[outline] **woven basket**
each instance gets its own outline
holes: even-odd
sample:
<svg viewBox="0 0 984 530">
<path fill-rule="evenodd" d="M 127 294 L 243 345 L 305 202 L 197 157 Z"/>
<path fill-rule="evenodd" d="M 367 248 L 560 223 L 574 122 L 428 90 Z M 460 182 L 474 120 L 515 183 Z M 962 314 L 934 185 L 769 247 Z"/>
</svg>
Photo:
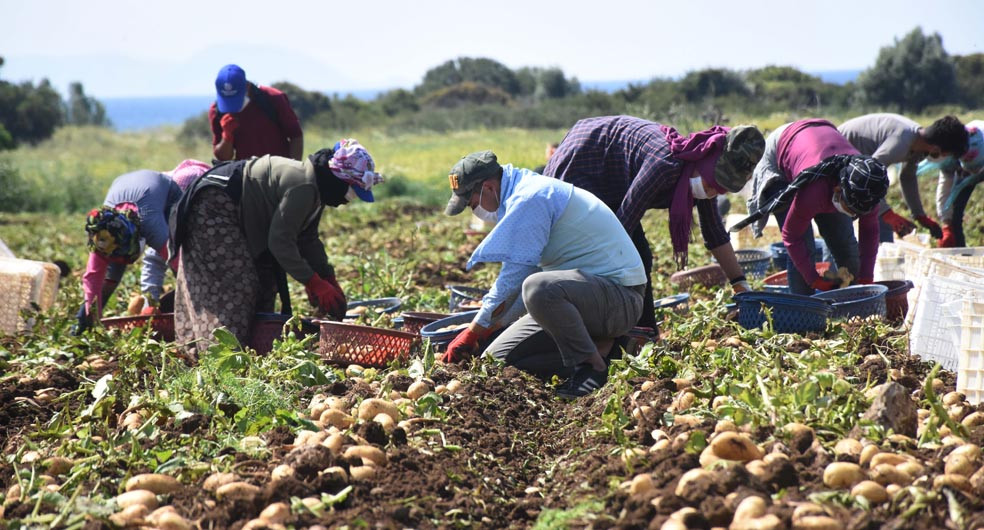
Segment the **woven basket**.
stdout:
<svg viewBox="0 0 984 530">
<path fill-rule="evenodd" d="M 385 298 L 357 301 L 349 302 L 347 305 L 346 319 L 356 319 L 364 315 L 374 316 L 379 313 L 391 313 L 397 311 L 402 305 L 402 299 L 393 297 L 391 298 Z M 368 308 L 362 313 L 352 311 L 360 306 Z"/>
<path fill-rule="evenodd" d="M 446 318 L 450 315 L 444 313 L 426 312 L 405 312 L 401 315 L 403 323 L 403 330 L 409 333 L 419 334 L 422 328 L 428 324 Z"/>
<path fill-rule="evenodd" d="M 342 365 L 355 364 L 367 367 L 381 368 L 396 360 L 402 361 L 407 359 L 416 349 L 419 343 L 417 335 L 407 332 L 322 320 L 318 322 L 320 326 L 320 353 L 325 362 Z"/>
<path fill-rule="evenodd" d="M 745 275 L 750 278 L 761 278 L 765 276 L 769 268 L 773 255 L 772 250 L 756 249 L 741 249 L 734 252 Z"/>
<path fill-rule="evenodd" d="M 824 330 L 832 308 L 828 302 L 802 295 L 756 292 L 745 292 L 734 295 L 734 299 L 738 305 L 738 323 L 747 330 L 761 327 L 766 321 L 763 307 L 770 307 L 774 330 L 780 333 L 801 333 Z"/>
<path fill-rule="evenodd" d="M 443 351 L 452 340 L 460 333 L 461 329 L 456 329 L 441 331 L 441 329 L 450 326 L 456 326 L 469 323 L 473 320 L 478 311 L 469 311 L 452 315 L 425 325 L 420 331 L 420 337 L 429 339 L 436 351 Z"/>
<path fill-rule="evenodd" d="M 682 289 L 687 289 L 693 285 L 702 285 L 706 287 L 724 286 L 728 284 L 728 279 L 722 268 L 716 264 L 712 264 L 704 266 L 677 272 L 670 277 L 670 282 L 678 286 Z"/>
<path fill-rule="evenodd" d="M 150 324 L 152 332 L 152 337 L 158 340 L 169 341 L 175 341 L 174 317 L 174 313 L 164 313 L 156 315 L 125 316 L 105 318 L 101 320 L 103 326 L 109 329 L 116 329 L 126 332 L 139 327 L 144 327 Z"/>
<path fill-rule="evenodd" d="M 886 319 L 897 324 L 903 321 L 908 311 L 908 293 L 913 287 L 913 282 L 906 280 L 888 280 L 875 282 L 876 285 L 882 285 L 889 288 L 885 295 L 886 313 Z"/>
<path fill-rule="evenodd" d="M 872 316 L 885 317 L 886 313 L 885 293 L 889 290 L 885 285 L 856 285 L 820 293 L 812 296 L 814 298 L 828 301 L 832 304 L 833 310 L 830 318 L 837 319 L 867 318 Z"/>
<path fill-rule="evenodd" d="M 488 291 L 484 289 L 468 286 L 450 285 L 446 287 L 450 291 L 449 306 L 449 311 L 453 313 L 478 309 L 475 305 L 479 306 L 482 299 Z"/>
</svg>

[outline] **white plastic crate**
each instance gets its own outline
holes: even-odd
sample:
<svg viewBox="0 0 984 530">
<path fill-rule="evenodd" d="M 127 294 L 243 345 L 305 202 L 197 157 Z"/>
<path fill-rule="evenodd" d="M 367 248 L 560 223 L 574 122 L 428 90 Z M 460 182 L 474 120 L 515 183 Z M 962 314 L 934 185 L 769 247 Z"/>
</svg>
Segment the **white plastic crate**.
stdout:
<svg viewBox="0 0 984 530">
<path fill-rule="evenodd" d="M 907 324 L 913 324 L 914 313 L 918 306 L 925 283 L 931 278 L 949 278 L 984 285 L 980 282 L 984 281 L 984 247 L 974 247 L 957 249 L 929 249 L 933 252 L 924 252 L 914 259 L 916 265 L 911 266 L 910 256 L 906 256 L 906 275 L 913 283 L 913 288 L 908 292 L 907 296 L 910 309 L 906 319 Z"/>
<path fill-rule="evenodd" d="M 0 257 L 0 332 L 13 333 L 27 329 L 31 323 L 24 320 L 20 314 L 22 310 L 29 310 L 36 306 L 42 310 L 46 310 L 54 304 L 56 298 L 60 271 L 56 265 L 49 263 Z"/>
<path fill-rule="evenodd" d="M 961 305 L 959 321 L 959 338 L 957 342 L 958 364 L 956 385 L 957 391 L 965 394 L 969 402 L 975 405 L 984 401 L 984 299 L 977 300 L 965 299 Z"/>
<path fill-rule="evenodd" d="M 984 274 L 970 282 L 960 279 L 949 278 L 944 276 L 930 277 L 925 283 L 917 304 L 911 313 L 913 318 L 909 344 L 911 353 L 917 355 L 925 360 L 939 362 L 944 369 L 957 372 L 959 362 L 958 347 L 947 321 L 947 304 L 967 298 L 976 299 L 984 299 Z"/>
</svg>

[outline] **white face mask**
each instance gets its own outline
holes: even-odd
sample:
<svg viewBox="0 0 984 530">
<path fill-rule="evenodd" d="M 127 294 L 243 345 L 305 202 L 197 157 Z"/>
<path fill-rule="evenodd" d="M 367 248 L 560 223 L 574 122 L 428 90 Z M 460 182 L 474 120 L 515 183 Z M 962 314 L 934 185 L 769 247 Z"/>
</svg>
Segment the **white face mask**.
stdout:
<svg viewBox="0 0 984 530">
<path fill-rule="evenodd" d="M 249 104 L 250 100 L 248 93 L 244 98 L 242 106 L 240 110 L 240 112 Z"/>
<path fill-rule="evenodd" d="M 349 186 L 347 191 L 344 197 L 349 203 L 351 203 L 357 200 L 358 196 L 354 190 L 352 186 Z"/>
<path fill-rule="evenodd" d="M 480 192 L 478 204 L 473 210 L 473 214 L 480 219 L 485 222 L 494 224 L 498 222 L 498 208 L 494 211 L 485 210 L 481 205 L 482 199 L 482 195 L 484 192 L 484 186 Z"/>
<path fill-rule="evenodd" d="M 690 178 L 690 185 L 693 197 L 696 199 L 709 199 L 714 197 L 718 194 L 716 192 L 708 193 L 705 188 L 701 177 Z"/>
<path fill-rule="evenodd" d="M 846 215 L 852 219 L 857 217 L 855 213 L 844 206 L 841 201 L 840 193 L 835 192 L 832 197 L 831 200 L 835 209 L 839 212 Z"/>
</svg>

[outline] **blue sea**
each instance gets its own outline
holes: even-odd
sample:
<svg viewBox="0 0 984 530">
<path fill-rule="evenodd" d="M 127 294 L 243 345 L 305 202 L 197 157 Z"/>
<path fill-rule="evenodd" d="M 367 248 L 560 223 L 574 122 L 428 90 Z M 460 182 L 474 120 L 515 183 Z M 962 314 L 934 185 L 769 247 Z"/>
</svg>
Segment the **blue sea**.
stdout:
<svg viewBox="0 0 984 530">
<path fill-rule="evenodd" d="M 99 100 L 105 105 L 108 117 L 117 131 L 134 131 L 164 126 L 180 125 L 186 120 L 207 111 L 215 95 L 197 96 L 146 97 L 136 98 L 105 98 Z M 599 90 L 610 93 L 622 89 L 630 83 L 645 84 L 646 80 L 624 81 L 582 82 L 582 88 L 587 89 Z M 827 82 L 842 84 L 854 80 L 861 71 L 855 70 L 813 72 Z M 371 100 L 386 90 L 371 90 L 353 91 L 351 95 L 364 100 Z"/>
</svg>

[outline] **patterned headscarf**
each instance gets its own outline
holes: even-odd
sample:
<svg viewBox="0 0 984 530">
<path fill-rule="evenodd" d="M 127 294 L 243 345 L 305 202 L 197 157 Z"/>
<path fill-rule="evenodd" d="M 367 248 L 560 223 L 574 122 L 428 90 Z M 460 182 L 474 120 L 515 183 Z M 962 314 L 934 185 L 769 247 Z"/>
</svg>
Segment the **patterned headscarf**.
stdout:
<svg viewBox="0 0 984 530">
<path fill-rule="evenodd" d="M 889 181 L 885 166 L 870 156 L 849 156 L 839 171 L 839 180 L 841 191 L 846 203 L 852 210 L 860 215 L 866 214 L 876 207 L 888 192 Z"/>
<path fill-rule="evenodd" d="M 125 203 L 113 208 L 105 206 L 91 210 L 87 216 L 85 228 L 88 234 L 88 243 L 89 249 L 115 262 L 132 263 L 136 261 L 140 254 L 139 219 L 135 204 Z"/>
<path fill-rule="evenodd" d="M 329 167 L 334 175 L 341 180 L 353 186 L 366 192 L 370 192 L 373 186 L 384 181 L 383 176 L 375 172 L 375 165 L 370 153 L 355 139 L 343 139 L 335 145 L 333 157 L 329 162 Z M 360 197 L 365 198 L 360 192 Z"/>
<path fill-rule="evenodd" d="M 185 191 L 192 182 L 210 169 L 211 166 L 203 162 L 192 159 L 187 159 L 183 161 L 173 170 L 169 174 L 172 180 L 179 186 L 182 191 Z"/>
<path fill-rule="evenodd" d="M 968 149 L 964 155 L 960 158 L 960 163 L 965 171 L 971 174 L 980 173 L 984 168 L 984 130 L 980 127 L 984 127 L 984 122 L 978 121 L 973 121 L 967 124 L 968 138 Z"/>
</svg>

